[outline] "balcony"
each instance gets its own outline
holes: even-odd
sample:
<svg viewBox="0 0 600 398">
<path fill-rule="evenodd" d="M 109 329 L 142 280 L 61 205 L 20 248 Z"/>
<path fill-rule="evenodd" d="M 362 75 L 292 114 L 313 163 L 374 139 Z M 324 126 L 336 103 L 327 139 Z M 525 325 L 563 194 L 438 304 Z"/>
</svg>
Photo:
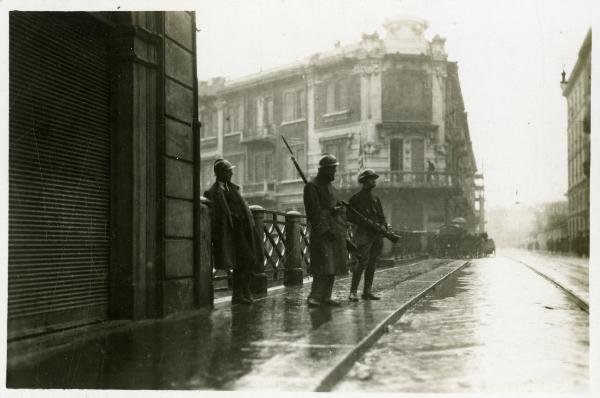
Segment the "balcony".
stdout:
<svg viewBox="0 0 600 398">
<path fill-rule="evenodd" d="M 271 126 L 255 127 L 246 129 L 242 134 L 241 143 L 258 143 L 262 142 L 265 143 L 269 143 L 275 145 L 276 141 L 275 132 L 274 126 L 270 125 Z"/>
<path fill-rule="evenodd" d="M 267 180 L 259 182 L 249 182 L 243 184 L 243 193 L 245 197 L 253 197 L 251 198 L 264 197 L 269 198 L 275 194 L 276 186 L 276 181 L 265 181 Z"/>
<path fill-rule="evenodd" d="M 380 188 L 394 188 L 417 189 L 459 189 L 458 182 L 454 175 L 444 172 L 421 172 L 399 171 L 378 171 L 379 178 L 376 185 Z M 344 172 L 336 176 L 336 180 L 334 183 L 338 189 L 355 189 L 359 186 L 357 180 L 357 172 Z"/>
</svg>

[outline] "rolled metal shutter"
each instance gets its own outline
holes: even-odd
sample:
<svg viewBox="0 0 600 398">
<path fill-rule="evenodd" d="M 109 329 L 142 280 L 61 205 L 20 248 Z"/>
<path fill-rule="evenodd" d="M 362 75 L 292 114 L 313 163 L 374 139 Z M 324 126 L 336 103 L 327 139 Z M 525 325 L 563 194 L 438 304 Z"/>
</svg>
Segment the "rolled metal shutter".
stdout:
<svg viewBox="0 0 600 398">
<path fill-rule="evenodd" d="M 9 217 L 8 312 L 9 337 L 107 318 L 108 291 L 110 179 L 110 89 L 107 35 L 93 18 L 83 13 L 11 12 L 9 38 Z"/>
</svg>

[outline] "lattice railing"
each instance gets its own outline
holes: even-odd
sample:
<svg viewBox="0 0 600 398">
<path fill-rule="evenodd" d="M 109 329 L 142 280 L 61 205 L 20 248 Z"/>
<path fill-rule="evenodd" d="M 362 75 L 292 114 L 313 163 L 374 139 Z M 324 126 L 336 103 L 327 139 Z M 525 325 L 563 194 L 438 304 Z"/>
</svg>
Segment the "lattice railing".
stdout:
<svg viewBox="0 0 600 398">
<path fill-rule="evenodd" d="M 302 262 L 303 262 L 302 266 L 306 274 L 310 274 L 310 253 L 309 249 L 310 235 L 305 216 L 300 225 L 300 237 L 301 241 L 300 244 L 300 248 L 302 256 Z"/>
<path fill-rule="evenodd" d="M 283 269 L 285 261 L 286 250 L 285 241 L 285 213 L 273 211 L 265 211 L 263 229 L 264 233 L 262 241 L 263 245 L 265 271 L 270 278 L 277 281 L 283 274 Z"/>
<path fill-rule="evenodd" d="M 296 270 L 301 271 L 299 277 L 310 275 L 310 233 L 307 224 L 306 216 L 296 212 L 285 213 L 276 211 L 266 210 L 257 206 L 251 206 L 257 226 L 262 229 L 262 236 L 260 236 L 264 258 L 261 270 L 253 268 L 255 275 L 263 273 L 269 281 L 288 280 L 288 276 Z M 431 242 L 421 233 L 411 232 L 399 232 L 401 238 L 393 247 L 392 251 L 395 256 L 406 257 L 420 253 L 429 248 Z M 232 287 L 231 274 L 222 270 L 215 270 L 213 274 L 214 291 L 228 290 Z M 349 252 L 348 261 L 350 268 L 357 261 L 357 257 Z M 350 224 L 348 235 L 354 241 L 355 227 Z M 293 242 L 287 242 L 293 235 Z"/>
</svg>

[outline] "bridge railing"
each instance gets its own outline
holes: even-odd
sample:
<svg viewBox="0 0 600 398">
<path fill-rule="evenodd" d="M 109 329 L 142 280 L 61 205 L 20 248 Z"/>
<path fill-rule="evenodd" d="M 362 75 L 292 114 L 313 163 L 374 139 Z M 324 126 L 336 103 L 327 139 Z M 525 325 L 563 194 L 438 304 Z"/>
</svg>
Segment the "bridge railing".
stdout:
<svg viewBox="0 0 600 398">
<path fill-rule="evenodd" d="M 269 285 L 282 283 L 287 286 L 303 284 L 303 279 L 309 275 L 310 265 L 310 231 L 305 215 L 295 211 L 282 212 L 265 209 L 259 206 L 250 206 L 259 236 L 258 238 L 262 247 L 262 258 L 253 265 L 252 291 L 259 295 L 265 293 Z M 407 234 L 392 248 L 392 253 L 395 258 L 405 258 L 423 252 L 422 239 L 413 234 Z M 221 270 L 215 270 L 213 274 L 214 291 L 230 290 L 232 286 L 231 275 Z M 202 250 L 211 250 L 210 245 L 205 245 Z M 211 254 L 206 254 L 205 258 L 211 258 Z M 350 228 L 350 236 L 352 236 L 353 228 Z M 352 256 L 349 261 L 357 261 Z M 209 222 L 202 225 L 208 226 Z"/>
</svg>

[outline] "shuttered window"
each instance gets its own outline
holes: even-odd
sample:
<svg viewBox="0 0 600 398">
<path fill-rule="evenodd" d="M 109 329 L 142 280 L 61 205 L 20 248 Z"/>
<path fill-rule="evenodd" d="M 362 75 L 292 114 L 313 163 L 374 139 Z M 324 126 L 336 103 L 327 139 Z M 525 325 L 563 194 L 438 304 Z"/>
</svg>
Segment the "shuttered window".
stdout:
<svg viewBox="0 0 600 398">
<path fill-rule="evenodd" d="M 109 225 L 110 187 L 109 71 L 106 35 L 90 16 L 80 13 L 12 12 L 10 16 L 9 60 L 9 215 L 8 316 L 9 336 L 66 323 L 83 323 L 106 318 L 108 299 Z"/>
</svg>

